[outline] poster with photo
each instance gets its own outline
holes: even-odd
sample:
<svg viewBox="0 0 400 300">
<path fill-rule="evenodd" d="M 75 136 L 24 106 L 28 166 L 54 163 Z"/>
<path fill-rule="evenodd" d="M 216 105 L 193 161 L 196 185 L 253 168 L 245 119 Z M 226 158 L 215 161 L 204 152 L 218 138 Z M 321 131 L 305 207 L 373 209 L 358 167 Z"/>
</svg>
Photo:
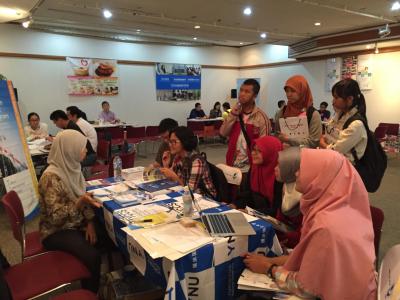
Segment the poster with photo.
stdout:
<svg viewBox="0 0 400 300">
<path fill-rule="evenodd" d="M 17 103 L 15 97 L 13 85 L 10 81 L 0 80 L 0 196 L 12 190 L 17 192 L 21 200 L 25 215 L 28 218 L 33 217 L 38 211 L 38 200 L 37 181 L 35 171 L 28 148 Z"/>
<path fill-rule="evenodd" d="M 357 80 L 359 84 L 361 90 L 370 90 L 374 87 L 372 86 L 373 82 L 373 61 L 374 55 L 368 54 L 370 55 L 362 55 L 358 57 L 357 76 Z"/>
<path fill-rule="evenodd" d="M 156 66 L 156 96 L 158 101 L 180 101 L 201 100 L 201 66 L 193 64 L 179 64 L 157 63 Z"/>
<path fill-rule="evenodd" d="M 340 71 L 341 69 L 341 65 L 342 61 L 340 57 L 336 57 L 338 58 L 330 58 L 326 60 L 326 68 L 325 83 L 326 91 L 330 92 L 334 84 L 340 80 L 341 75 Z"/>
<path fill-rule="evenodd" d="M 357 74 L 357 66 L 358 60 L 357 56 L 347 56 L 342 58 L 342 62 L 341 79 L 346 79 L 348 78 L 356 80 Z"/>
<path fill-rule="evenodd" d="M 87 58 L 75 58 L 67 57 L 69 90 L 69 95 L 74 96 L 109 96 L 118 95 L 119 92 L 117 70 L 118 71 L 116 60 L 95 59 Z"/>
</svg>

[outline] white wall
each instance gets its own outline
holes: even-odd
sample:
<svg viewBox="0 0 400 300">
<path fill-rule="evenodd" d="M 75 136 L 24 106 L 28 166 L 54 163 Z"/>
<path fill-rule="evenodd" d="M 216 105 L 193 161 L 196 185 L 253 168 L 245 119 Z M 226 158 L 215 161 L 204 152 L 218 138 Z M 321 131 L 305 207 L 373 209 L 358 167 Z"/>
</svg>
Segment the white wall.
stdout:
<svg viewBox="0 0 400 300">
<path fill-rule="evenodd" d="M 155 71 L 153 66 L 126 65 L 119 65 L 119 85 L 120 95 L 112 97 L 73 97 L 67 95 L 67 64 L 63 61 L 0 57 L 0 72 L 13 82 L 18 89 L 21 110 L 24 115 L 29 112 L 34 111 L 40 114 L 43 121 L 48 122 L 54 132 L 55 128 L 48 119 L 49 114 L 56 109 L 63 109 L 71 105 L 77 105 L 88 114 L 89 119 L 96 119 L 100 109 L 100 103 L 104 100 L 109 100 L 112 108 L 119 118 L 125 121 L 143 125 L 157 125 L 160 120 L 165 117 L 171 117 L 176 119 L 182 124 L 186 124 L 186 117 L 194 106 L 194 100 L 183 103 L 165 102 L 156 101 L 155 80 Z M 22 53 L 48 55 L 88 57 L 143 61 L 158 61 L 163 62 L 237 66 L 239 57 L 238 49 L 223 47 L 187 47 L 152 45 L 125 43 L 51 34 L 27 30 L 11 25 L 0 25 L 0 52 Z M 215 101 L 224 101 L 229 98 L 231 88 L 235 88 L 238 75 L 238 70 L 214 69 L 202 68 L 202 97 L 201 101 L 203 108 L 207 114 L 212 107 Z"/>
<path fill-rule="evenodd" d="M 320 102 L 325 101 L 330 104 L 330 110 L 332 111 L 331 101 L 332 99 L 330 92 L 325 91 L 325 61 L 321 60 L 277 67 L 243 70 L 240 71 L 240 77 L 261 77 L 261 86 L 260 105 L 272 118 L 277 108 L 277 102 L 281 99 L 286 99 L 283 87 L 287 79 L 291 76 L 296 74 L 300 74 L 306 77 L 310 85 L 314 99 L 315 106 L 319 107 Z M 369 124 L 372 130 L 377 126 L 379 122 L 387 122 L 400 123 L 400 78 L 398 70 L 400 70 L 400 52 L 391 52 L 393 53 L 379 54 L 375 55 L 374 60 L 373 74 L 374 78 L 372 90 L 363 92 L 366 99 L 367 107 L 367 116 L 369 120 Z M 243 47 L 240 52 L 240 61 L 244 60 L 247 65 L 263 64 L 274 62 L 282 58 L 283 49 L 274 55 L 270 48 L 264 46 Z"/>
</svg>

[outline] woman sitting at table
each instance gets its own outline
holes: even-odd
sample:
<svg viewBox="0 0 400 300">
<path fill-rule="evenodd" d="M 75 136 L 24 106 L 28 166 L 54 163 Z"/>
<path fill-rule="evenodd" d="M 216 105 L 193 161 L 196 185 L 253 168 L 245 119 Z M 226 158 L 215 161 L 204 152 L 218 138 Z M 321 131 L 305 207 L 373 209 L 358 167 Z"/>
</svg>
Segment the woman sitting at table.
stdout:
<svg viewBox="0 0 400 300">
<path fill-rule="evenodd" d="M 28 123 L 30 124 L 24 127 L 25 135 L 28 141 L 33 141 L 33 140 L 46 138 L 49 136 L 48 131 L 48 127 L 46 123 L 40 122 L 40 118 L 38 114 L 34 112 L 32 112 L 28 114 Z"/>
<path fill-rule="evenodd" d="M 300 201 L 300 209 L 304 216 L 300 242 L 288 256 L 270 258 L 255 254 L 244 254 L 244 262 L 247 267 L 254 272 L 267 274 L 275 280 L 279 287 L 304 298 L 311 298 L 318 297 L 325 300 L 349 299 L 368 300 L 376 299 L 375 257 L 374 244 L 374 233 L 372 225 L 368 194 L 360 177 L 349 161 L 339 153 L 329 150 L 302 149 L 300 153 L 300 166 L 296 173 L 296 187 L 303 195 Z M 276 171 L 279 178 L 279 167 Z"/>
<path fill-rule="evenodd" d="M 287 80 L 284 88 L 288 101 L 287 105 L 283 106 L 281 110 L 276 113 L 275 129 L 278 134 L 279 139 L 284 143 L 294 146 L 299 146 L 311 148 L 316 148 L 319 144 L 320 138 L 322 134 L 322 126 L 319 112 L 313 108 L 313 99 L 311 91 L 307 81 L 302 75 L 295 75 Z M 284 119 L 290 117 L 301 117 L 303 116 L 307 117 L 309 137 L 300 139 L 301 138 L 290 137 L 283 133 L 281 131 L 279 119 L 283 118 Z"/>
<path fill-rule="evenodd" d="M 96 292 L 99 286 L 101 256 L 95 245 L 100 247 L 100 242 L 108 241 L 106 233 L 100 238 L 100 228 L 95 227 L 94 212 L 92 206 L 97 207 L 101 206 L 85 191 L 85 181 L 81 171 L 80 162 L 85 158 L 87 138 L 78 131 L 67 129 L 57 134 L 50 151 L 48 159 L 48 167 L 43 174 L 39 182 L 40 206 L 40 231 L 43 245 L 48 250 L 59 250 L 67 252 L 73 255 L 83 262 L 92 274 L 91 278 L 82 282 L 83 287 Z"/>
<path fill-rule="evenodd" d="M 234 208 L 243 209 L 248 206 L 265 214 L 275 217 L 282 201 L 282 184 L 275 180 L 275 176 L 274 169 L 277 164 L 278 158 L 278 154 L 282 149 L 282 143 L 276 137 L 270 136 L 265 136 L 258 139 L 256 139 L 251 153 L 252 157 L 252 164 L 249 172 L 247 181 L 250 185 L 249 189 L 239 194 L 236 200 L 230 205 Z"/>
<path fill-rule="evenodd" d="M 214 105 L 213 109 L 210 112 L 209 118 L 211 119 L 215 118 L 219 118 L 222 117 L 221 105 L 220 102 L 216 102 Z"/>
<path fill-rule="evenodd" d="M 361 159 L 364 155 L 367 146 L 368 138 L 367 131 L 363 123 L 360 119 L 355 120 L 349 124 L 347 128 L 343 129 L 344 125 L 351 117 L 358 116 L 367 122 L 366 113 L 366 105 L 363 93 L 362 94 L 357 81 L 350 79 L 344 79 L 334 85 L 332 89 L 333 105 L 337 111 L 338 111 L 333 119 L 328 123 L 325 134 L 320 140 L 320 147 L 334 150 L 344 154 L 353 164 L 355 159 L 352 151 L 354 148 L 357 159 Z"/>
<path fill-rule="evenodd" d="M 170 151 L 166 151 L 163 156 L 163 162 L 164 168 L 161 168 L 161 172 L 169 179 L 178 182 L 182 185 L 188 185 L 191 190 L 205 195 L 215 199 L 217 193 L 211 178 L 210 171 L 204 158 L 195 151 L 197 147 L 198 142 L 197 138 L 189 128 L 181 126 L 172 130 L 170 134 L 169 145 L 170 143 Z M 171 154 L 175 156 L 171 168 L 168 168 Z"/>
</svg>

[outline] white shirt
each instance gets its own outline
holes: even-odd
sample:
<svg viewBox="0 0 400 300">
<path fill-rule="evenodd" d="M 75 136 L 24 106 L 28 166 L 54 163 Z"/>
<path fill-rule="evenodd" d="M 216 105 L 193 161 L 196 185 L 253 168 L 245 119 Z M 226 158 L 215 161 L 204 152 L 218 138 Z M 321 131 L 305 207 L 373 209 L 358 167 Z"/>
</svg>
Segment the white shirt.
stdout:
<svg viewBox="0 0 400 300">
<path fill-rule="evenodd" d="M 79 118 L 76 123 L 84 134 L 88 139 L 91 144 L 94 151 L 97 152 L 97 143 L 98 145 L 97 135 L 96 131 L 92 125 L 85 120 L 81 118 Z"/>
<path fill-rule="evenodd" d="M 358 120 L 352 122 L 347 128 L 343 130 L 343 126 L 348 119 L 356 113 L 358 109 L 354 108 L 339 119 L 335 118 L 333 121 L 328 124 L 328 129 L 331 125 L 333 130 L 337 132 L 336 134 L 331 134 L 331 137 L 334 141 L 336 136 L 338 135 L 337 139 L 330 144 L 329 144 L 327 148 L 337 151 L 343 154 L 354 164 L 354 159 L 351 150 L 354 148 L 356 152 L 358 159 L 362 158 L 365 152 L 368 140 L 368 137 L 366 129 L 362 121 Z"/>
<path fill-rule="evenodd" d="M 38 128 L 34 130 L 30 125 L 28 125 L 24 127 L 25 135 L 28 141 L 34 140 L 36 138 L 45 138 L 49 136 L 48 131 L 48 127 L 46 123 L 44 123 L 40 122 Z"/>
</svg>

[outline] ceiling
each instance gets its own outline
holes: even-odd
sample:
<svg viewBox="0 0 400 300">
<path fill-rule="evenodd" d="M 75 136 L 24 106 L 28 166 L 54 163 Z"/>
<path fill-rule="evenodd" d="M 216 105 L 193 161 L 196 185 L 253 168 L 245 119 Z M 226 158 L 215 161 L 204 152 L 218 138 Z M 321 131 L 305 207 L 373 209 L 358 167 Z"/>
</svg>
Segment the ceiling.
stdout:
<svg viewBox="0 0 400 300">
<path fill-rule="evenodd" d="M 187 45 L 211 45 L 238 46 L 262 43 L 289 45 L 312 37 L 390 23 L 400 22 L 400 11 L 392 12 L 390 9 L 393 1 L 385 0 L 256 0 L 115 0 L 111 1 L 81 0 L 71 0 L 7 1 L 0 0 L 0 6 L 30 9 L 34 21 L 30 28 L 52 32 L 120 40 L 130 42 L 159 43 Z M 105 7 L 113 13 L 112 19 L 105 19 L 101 13 Z M 252 16 L 245 16 L 242 12 L 246 6 L 251 6 L 253 11 Z M 0 18 L 0 22 L 21 22 L 16 19 L 9 20 Z M 260 32 L 267 32 L 267 39 L 260 39 Z M 320 22 L 322 26 L 315 26 L 314 22 Z M 201 29 L 194 29 L 194 25 L 200 25 Z"/>
</svg>

